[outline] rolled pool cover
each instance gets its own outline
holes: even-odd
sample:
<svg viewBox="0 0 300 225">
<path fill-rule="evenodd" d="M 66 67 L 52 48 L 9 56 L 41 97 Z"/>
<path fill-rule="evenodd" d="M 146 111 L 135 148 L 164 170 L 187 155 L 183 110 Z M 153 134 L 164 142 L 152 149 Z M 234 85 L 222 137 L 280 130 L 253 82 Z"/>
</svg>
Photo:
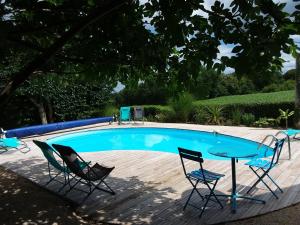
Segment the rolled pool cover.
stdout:
<svg viewBox="0 0 300 225">
<path fill-rule="evenodd" d="M 28 127 L 12 129 L 5 132 L 5 136 L 8 137 L 15 137 L 20 138 L 33 135 L 38 135 L 46 133 L 64 129 L 72 128 L 76 127 L 89 125 L 98 123 L 111 122 L 113 121 L 113 117 L 100 117 L 102 118 L 97 118 L 80 120 L 63 122 L 54 123 L 42 125 L 28 126 Z"/>
</svg>

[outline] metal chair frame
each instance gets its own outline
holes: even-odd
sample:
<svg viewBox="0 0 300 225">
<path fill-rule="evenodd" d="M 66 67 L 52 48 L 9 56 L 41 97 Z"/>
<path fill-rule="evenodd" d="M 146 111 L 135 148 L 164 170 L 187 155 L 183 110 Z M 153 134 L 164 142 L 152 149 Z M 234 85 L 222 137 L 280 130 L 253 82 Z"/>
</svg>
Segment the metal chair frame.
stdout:
<svg viewBox="0 0 300 225">
<path fill-rule="evenodd" d="M 2 153 L 6 152 L 10 149 L 20 150 L 21 153 L 25 153 L 24 154 L 29 152 L 30 150 L 30 149 L 26 143 L 25 141 L 24 143 L 24 141 L 14 137 L 12 138 L 0 138 L 0 150 L 5 150 L 0 153 Z M 16 139 L 17 142 L 19 142 L 19 145 L 16 147 L 11 146 L 7 146 L 4 140 L 5 139 Z M 23 151 L 23 149 L 28 149 L 25 151 Z"/>
<path fill-rule="evenodd" d="M 75 184 L 71 185 L 69 180 L 68 182 L 69 184 L 69 189 L 65 192 L 67 193 L 74 189 L 78 190 L 87 194 L 87 196 L 83 199 L 82 203 L 84 201 L 97 189 L 115 196 L 115 193 L 110 187 L 104 180 L 106 179 L 110 172 L 100 177 L 99 176 L 95 170 L 85 161 L 84 161 L 82 157 L 74 151 L 71 147 L 54 144 L 52 146 L 60 153 L 61 157 L 68 168 L 68 169 L 75 175 L 71 178 L 76 180 Z M 83 168 L 80 168 L 74 165 L 74 162 L 72 162 L 67 158 L 66 153 L 67 151 L 69 155 L 70 154 L 76 154 L 77 159 L 79 160 L 78 163 L 81 163 L 87 165 Z M 88 186 L 90 191 L 86 191 L 82 189 L 74 188 L 79 184 L 83 184 Z M 92 173 L 99 178 L 96 180 L 91 179 L 90 174 Z M 100 187 L 98 187 L 102 184 L 104 184 L 104 186 L 108 189 L 104 189 Z M 87 170 L 85 174 L 83 171 L 84 169 Z M 110 169 L 113 171 L 114 167 Z M 97 181 L 96 185 L 94 182 L 96 182 Z"/>
<path fill-rule="evenodd" d="M 183 210 L 185 210 L 188 204 L 198 209 L 200 209 L 200 208 L 194 205 L 189 203 L 190 200 L 195 191 L 199 195 L 202 200 L 203 201 L 206 197 L 206 200 L 203 206 L 200 214 L 199 217 L 203 217 L 202 216 L 206 208 L 209 201 L 213 201 L 218 203 L 222 209 L 224 207 L 214 192 L 216 186 L 220 178 L 224 176 L 225 175 L 219 174 L 213 179 L 208 179 L 205 174 L 209 175 L 209 171 L 204 170 L 202 164 L 204 161 L 202 157 L 202 153 L 182 148 L 179 147 L 178 149 L 184 173 L 186 177 L 193 187 L 192 191 L 189 195 L 187 200 L 183 208 Z M 191 177 L 191 173 L 187 173 L 184 161 L 184 159 L 186 159 L 194 161 L 199 163 L 199 170 L 197 170 L 201 175 L 204 179 L 198 179 L 192 176 Z M 196 186 L 200 183 L 204 183 L 202 184 L 206 185 L 209 190 L 209 195 L 207 195 L 203 196 L 199 191 Z M 213 196 L 215 200 L 211 199 Z M 191 171 L 194 172 L 196 171 Z"/>
<path fill-rule="evenodd" d="M 285 138 L 280 140 L 275 137 L 274 138 L 276 139 L 275 146 L 273 149 L 273 154 L 271 159 L 269 162 L 269 166 L 266 168 L 264 168 L 264 166 L 259 167 L 259 165 L 257 166 L 249 165 L 249 167 L 254 173 L 258 178 L 258 180 L 251 186 L 247 192 L 247 194 L 249 194 L 253 188 L 259 184 L 261 181 L 275 197 L 277 200 L 278 198 L 278 197 L 275 192 L 270 187 L 263 179 L 266 177 L 268 177 L 275 186 L 279 189 L 282 194 L 283 192 L 283 191 L 279 186 L 269 174 L 269 173 L 273 167 L 274 168 L 277 165 L 280 157 Z M 262 170 L 262 174 L 261 175 L 257 172 Z"/>
<path fill-rule="evenodd" d="M 33 140 L 33 141 L 42 151 L 44 155 L 47 160 L 48 172 L 49 180 L 45 183 L 45 187 L 53 181 L 55 181 L 63 185 L 58 191 L 59 193 L 67 184 L 68 186 L 69 182 L 74 178 L 70 179 L 69 176 L 70 175 L 68 169 L 65 165 L 59 153 L 45 142 L 37 141 L 38 140 Z M 43 148 L 47 148 L 46 147 L 50 149 L 53 154 L 53 157 L 49 155 L 48 157 L 47 154 L 45 151 L 49 151 Z M 63 175 L 64 180 L 63 182 L 56 178 L 60 175 Z M 62 160 L 62 164 L 58 162 L 55 158 L 55 156 Z M 55 163 L 54 161 L 55 159 Z M 55 174 L 54 172 L 55 170 Z"/>
</svg>

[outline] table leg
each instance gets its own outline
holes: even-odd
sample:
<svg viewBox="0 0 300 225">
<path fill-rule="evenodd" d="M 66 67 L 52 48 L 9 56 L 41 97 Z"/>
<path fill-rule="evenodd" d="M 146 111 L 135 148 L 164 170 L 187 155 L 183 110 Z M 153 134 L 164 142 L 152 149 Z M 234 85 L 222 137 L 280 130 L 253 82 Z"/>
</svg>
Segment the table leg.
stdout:
<svg viewBox="0 0 300 225">
<path fill-rule="evenodd" d="M 235 158 L 231 158 L 232 174 L 232 185 L 231 202 L 231 209 L 232 213 L 236 213 L 237 204 L 236 201 L 237 196 L 236 195 L 236 173 L 235 160 L 236 160 Z"/>
<path fill-rule="evenodd" d="M 249 196 L 239 196 L 236 191 L 236 158 L 231 158 L 232 176 L 232 190 L 231 195 L 219 194 L 215 195 L 218 196 L 223 197 L 230 198 L 231 207 L 231 211 L 232 213 L 236 213 L 237 209 L 237 198 L 240 198 L 249 200 L 265 204 L 265 201 L 263 200 L 257 199 Z"/>
</svg>

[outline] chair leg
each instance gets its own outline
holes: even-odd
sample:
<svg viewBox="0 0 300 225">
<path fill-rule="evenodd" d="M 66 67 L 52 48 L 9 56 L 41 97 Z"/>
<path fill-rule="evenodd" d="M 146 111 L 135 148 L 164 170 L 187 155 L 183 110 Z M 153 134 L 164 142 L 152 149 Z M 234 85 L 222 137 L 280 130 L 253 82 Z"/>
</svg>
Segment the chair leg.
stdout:
<svg viewBox="0 0 300 225">
<path fill-rule="evenodd" d="M 71 186 L 70 182 L 67 183 L 69 183 L 69 187 L 70 187 L 65 193 L 65 195 L 73 189 L 77 184 L 81 182 L 82 178 L 80 178 L 80 180 L 79 178 L 75 184 Z M 70 180 L 69 179 L 69 181 L 70 181 Z"/>
<path fill-rule="evenodd" d="M 208 186 L 208 187 L 212 193 L 212 197 L 213 195 L 214 197 L 219 204 L 221 208 L 224 208 L 222 204 L 215 194 L 214 191 L 216 184 L 217 186 L 218 181 L 217 179 L 213 187 L 213 191 L 209 185 Z"/>
<path fill-rule="evenodd" d="M 54 180 L 55 180 L 55 178 L 61 174 L 62 172 L 61 171 L 56 174 L 53 176 L 51 174 L 51 170 L 49 162 L 48 163 L 48 171 L 49 181 L 46 182 L 45 185 L 46 186 Z M 56 180 L 56 181 L 61 182 L 57 180 Z"/>
<path fill-rule="evenodd" d="M 8 151 L 8 149 L 6 147 L 2 146 L 0 146 L 0 150 L 1 150 L 0 154 L 2 154 Z"/>
<path fill-rule="evenodd" d="M 87 185 L 89 186 L 89 191 L 88 193 L 80 203 L 81 204 L 87 200 L 87 199 L 96 189 L 108 193 L 112 195 L 115 195 L 115 192 L 108 186 L 106 182 L 103 181 L 105 180 L 101 180 L 98 184 L 94 184 L 93 182 L 89 181 Z M 107 186 L 109 190 L 104 189 L 99 187 L 100 183 L 101 184 L 103 183 Z"/>
<path fill-rule="evenodd" d="M 198 186 L 199 181 L 197 181 L 194 185 L 190 179 L 188 179 L 192 185 L 193 187 L 193 188 L 185 204 L 183 208 L 183 210 L 185 210 L 188 204 L 188 203 L 190 200 L 193 194 L 196 189 L 197 184 Z M 203 198 L 201 194 L 200 196 Z"/>
<path fill-rule="evenodd" d="M 46 186 L 54 180 L 55 180 L 56 176 L 57 177 L 63 172 L 61 172 L 57 173 L 55 176 L 51 176 L 50 174 L 50 178 L 49 181 L 44 185 Z M 61 183 L 61 181 L 56 180 L 57 181 Z"/>
<path fill-rule="evenodd" d="M 64 183 L 62 187 L 58 190 L 58 193 L 64 189 L 64 187 L 68 185 L 69 183 L 69 181 L 70 183 L 73 178 L 70 180 L 69 178 L 69 174 L 65 172 L 64 173 Z"/>
<path fill-rule="evenodd" d="M 115 195 L 115 192 L 106 184 L 105 184 L 108 188 L 109 190 L 104 189 L 98 186 L 104 182 L 103 180 L 101 181 L 96 185 L 93 183 L 92 184 L 94 187 L 94 189 L 97 189 L 104 192 L 108 193 L 112 195 Z"/>
<path fill-rule="evenodd" d="M 272 177 L 267 174 L 267 176 L 273 183 L 280 191 L 282 194 L 283 192 L 283 191 L 279 186 L 272 178 Z"/>
<path fill-rule="evenodd" d="M 291 149 L 290 138 L 287 134 L 288 144 L 289 157 L 289 161 L 291 158 Z"/>
<path fill-rule="evenodd" d="M 200 196 L 203 201 L 204 199 L 203 195 L 199 192 L 197 188 L 196 188 L 199 182 L 198 180 L 195 184 L 188 178 L 187 178 L 193 187 L 194 189 L 195 187 L 195 190 L 199 196 Z"/>
<path fill-rule="evenodd" d="M 111 191 L 107 192 L 113 195 L 115 195 L 116 194 L 108 184 L 103 180 L 104 181 L 102 181 L 105 186 Z"/>
<path fill-rule="evenodd" d="M 24 154 L 29 152 L 31 150 L 26 143 L 27 142 L 25 142 L 21 140 L 19 140 L 21 144 L 21 147 L 16 149 L 19 149 L 21 153 L 25 153 Z M 25 150 L 26 151 L 23 150 L 24 148 Z"/>
<path fill-rule="evenodd" d="M 209 196 L 208 196 L 204 205 L 199 216 L 199 218 L 201 218 L 204 212 L 209 201 L 212 195 L 213 197 L 214 193 L 214 190 L 217 183 L 217 181 L 216 181 L 211 189 L 211 187 L 210 187 L 208 183 L 205 183 L 208 188 L 209 188 L 210 192 Z M 219 202 L 220 201 L 216 198 L 219 203 L 222 207 L 223 209 L 223 205 Z"/>
<path fill-rule="evenodd" d="M 261 170 L 264 172 L 262 176 L 261 176 L 251 167 L 250 167 L 254 173 L 255 173 L 258 178 L 258 179 L 247 192 L 247 194 L 260 182 L 262 182 L 274 196 L 277 200 L 278 198 L 278 196 L 276 194 L 263 179 L 264 177 L 268 175 L 267 171 Z"/>
<path fill-rule="evenodd" d="M 258 176 L 260 175 L 250 166 L 249 167 L 256 175 L 259 179 L 251 186 L 247 192 L 248 195 L 254 187 L 258 185 L 258 183 L 262 181 L 262 179 L 265 175 L 264 173 L 262 176 Z"/>
</svg>

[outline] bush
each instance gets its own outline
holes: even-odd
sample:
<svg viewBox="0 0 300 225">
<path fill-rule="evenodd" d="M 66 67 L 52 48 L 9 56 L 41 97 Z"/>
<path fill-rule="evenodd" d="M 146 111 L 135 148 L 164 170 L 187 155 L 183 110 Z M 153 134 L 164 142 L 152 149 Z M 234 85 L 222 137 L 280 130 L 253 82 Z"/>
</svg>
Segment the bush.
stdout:
<svg viewBox="0 0 300 225">
<path fill-rule="evenodd" d="M 144 113 L 147 120 L 147 121 L 164 122 L 172 122 L 172 116 L 174 113 L 174 112 L 171 108 L 167 106 L 155 105 L 145 105 L 144 108 Z"/>
<path fill-rule="evenodd" d="M 192 95 L 188 93 L 182 93 L 177 97 L 170 100 L 169 99 L 169 104 L 170 108 L 172 108 L 176 114 L 175 118 L 174 119 L 179 122 L 187 122 L 193 108 L 193 102 L 194 100 Z"/>
<path fill-rule="evenodd" d="M 232 124 L 235 125 L 239 125 L 241 124 L 242 112 L 239 108 L 235 108 L 235 109 L 232 110 L 234 111 L 231 111 Z"/>
<path fill-rule="evenodd" d="M 206 124 L 207 122 L 207 116 L 205 110 L 202 108 L 197 108 L 194 110 L 193 117 L 193 121 L 198 124 Z"/>
<path fill-rule="evenodd" d="M 206 111 L 206 118 L 208 122 L 208 123 L 213 124 L 221 125 L 224 119 L 223 114 L 224 116 L 224 107 L 216 105 L 213 105 L 205 107 Z"/>
<path fill-rule="evenodd" d="M 196 101 L 194 104 L 196 108 L 202 108 L 208 106 L 216 105 L 221 106 L 226 108 L 226 113 L 224 116 L 228 118 L 232 115 L 234 111 L 238 108 L 244 113 L 249 113 L 253 114 L 257 118 L 265 117 L 268 118 L 278 118 L 278 111 L 280 108 L 284 110 L 290 109 L 290 110 L 294 109 L 294 91 L 281 91 L 283 92 L 264 93 L 244 95 L 229 96 L 216 98 L 213 99 Z"/>
<path fill-rule="evenodd" d="M 102 116 L 110 116 L 117 115 L 119 114 L 119 110 L 116 106 L 112 105 L 107 105 L 102 112 Z"/>
<path fill-rule="evenodd" d="M 242 115 L 241 120 L 242 124 L 246 126 L 252 126 L 254 124 L 255 120 L 255 116 L 251 113 L 246 113 Z"/>
<path fill-rule="evenodd" d="M 273 127 L 278 125 L 278 120 L 273 118 L 271 118 L 261 117 L 263 118 L 259 118 L 259 120 L 254 122 L 254 125 L 260 127 Z"/>
<path fill-rule="evenodd" d="M 293 90 L 295 87 L 295 80 L 285 80 L 287 81 L 283 81 L 279 83 L 274 83 L 264 87 L 262 90 L 262 92 L 266 93 L 271 92 L 275 92 L 289 90 Z"/>
<path fill-rule="evenodd" d="M 243 124 L 247 126 L 253 126 L 256 118 L 266 117 L 255 124 L 258 126 L 267 126 L 278 125 L 278 122 L 271 118 L 278 118 L 278 109 L 282 109 L 285 111 L 288 109 L 294 109 L 294 91 L 283 91 L 285 92 L 263 93 L 246 95 L 230 96 L 198 101 L 188 104 L 193 107 L 190 113 L 193 116 L 189 117 L 193 122 L 200 124 L 206 124 L 210 123 L 217 124 L 225 123 L 225 125 Z M 152 121 L 167 122 L 174 122 L 178 121 L 178 112 L 173 110 L 170 106 L 153 105 L 145 106 L 145 114 L 148 119 Z M 293 124 L 291 118 L 289 118 L 289 124 Z M 177 110 L 181 109 L 175 107 Z"/>
</svg>

